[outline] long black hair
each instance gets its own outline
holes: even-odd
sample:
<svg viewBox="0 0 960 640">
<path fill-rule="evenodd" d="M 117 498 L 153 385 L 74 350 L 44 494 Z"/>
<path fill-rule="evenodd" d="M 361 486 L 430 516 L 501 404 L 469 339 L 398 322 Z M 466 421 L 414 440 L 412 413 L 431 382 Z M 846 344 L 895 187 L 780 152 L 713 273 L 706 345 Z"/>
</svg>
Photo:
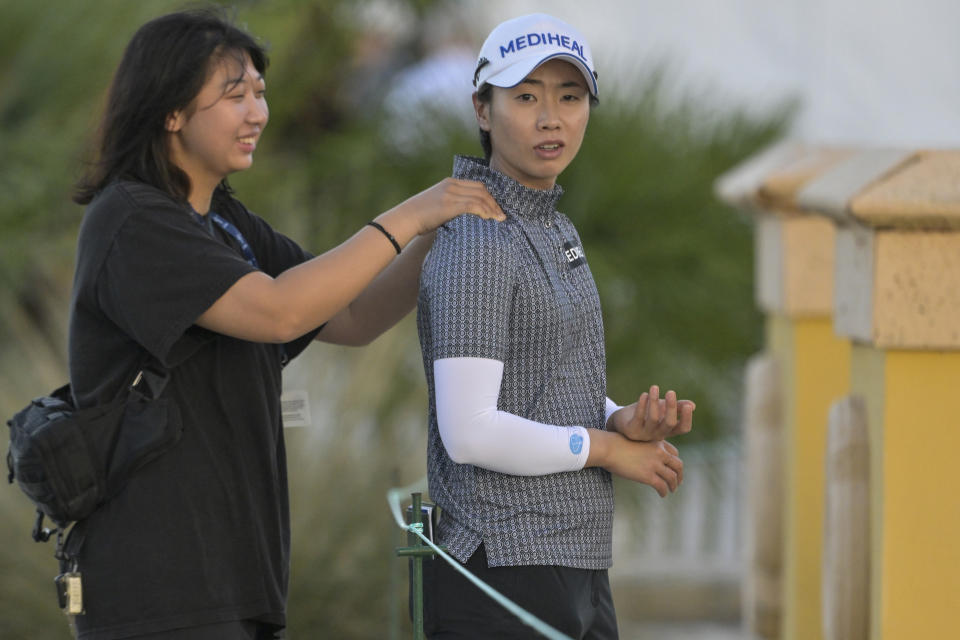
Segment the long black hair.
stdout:
<svg viewBox="0 0 960 640">
<path fill-rule="evenodd" d="M 187 201 L 191 185 L 188 175 L 170 161 L 165 124 L 169 115 L 190 105 L 203 86 L 211 69 L 211 63 L 228 56 L 236 56 L 241 60 L 247 53 L 257 71 L 263 75 L 269 62 L 265 50 L 254 37 L 232 24 L 222 9 L 211 8 L 174 13 L 154 19 L 140 27 L 129 43 L 112 81 L 97 141 L 94 146 L 95 158 L 76 185 L 73 200 L 79 204 L 87 204 L 111 181 L 120 178 L 137 180 L 157 187 L 179 200 Z"/>
</svg>

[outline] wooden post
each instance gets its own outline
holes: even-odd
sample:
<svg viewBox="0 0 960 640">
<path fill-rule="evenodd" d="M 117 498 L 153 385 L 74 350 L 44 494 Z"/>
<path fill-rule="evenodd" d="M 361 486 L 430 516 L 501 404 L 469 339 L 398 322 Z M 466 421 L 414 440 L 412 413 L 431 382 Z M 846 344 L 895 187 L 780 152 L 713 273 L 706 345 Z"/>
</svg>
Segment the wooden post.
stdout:
<svg viewBox="0 0 960 640">
<path fill-rule="evenodd" d="M 781 511 L 783 498 L 783 413 L 780 374 L 776 359 L 770 355 L 760 354 L 752 358 L 747 367 L 745 401 L 746 480 L 745 487 L 746 499 L 744 556 L 745 562 L 745 574 L 743 583 L 742 616 L 745 626 L 754 636 L 771 640 L 779 637 L 782 614 L 782 565 L 783 540 Z"/>
<path fill-rule="evenodd" d="M 868 430 L 865 404 L 861 396 L 848 396 L 835 402 L 830 411 L 827 455 L 822 604 L 825 640 L 869 640 L 869 467 Z"/>
</svg>

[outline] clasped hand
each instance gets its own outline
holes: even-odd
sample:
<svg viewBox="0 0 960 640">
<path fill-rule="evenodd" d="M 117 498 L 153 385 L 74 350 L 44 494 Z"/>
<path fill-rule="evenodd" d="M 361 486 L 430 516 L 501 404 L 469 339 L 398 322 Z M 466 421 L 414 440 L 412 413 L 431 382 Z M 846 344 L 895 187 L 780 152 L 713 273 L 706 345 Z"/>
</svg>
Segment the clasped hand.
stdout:
<svg viewBox="0 0 960 640">
<path fill-rule="evenodd" d="M 683 463 L 676 448 L 664 438 L 691 432 L 695 404 L 688 400 L 678 400 L 674 391 L 668 391 L 663 399 L 659 398 L 659 387 L 654 385 L 633 404 L 619 409 L 611 415 L 607 427 L 613 440 L 604 440 L 610 445 L 606 452 L 606 469 L 625 478 L 651 486 L 662 498 L 676 490 L 683 481 Z"/>
</svg>

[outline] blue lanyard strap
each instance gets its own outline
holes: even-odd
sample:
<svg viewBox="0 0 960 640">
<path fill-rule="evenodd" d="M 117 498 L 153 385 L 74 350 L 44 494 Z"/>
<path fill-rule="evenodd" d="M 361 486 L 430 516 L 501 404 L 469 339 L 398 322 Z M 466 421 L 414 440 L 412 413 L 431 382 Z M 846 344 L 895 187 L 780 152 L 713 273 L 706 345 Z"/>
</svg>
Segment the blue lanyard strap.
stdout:
<svg viewBox="0 0 960 640">
<path fill-rule="evenodd" d="M 251 247 L 237 227 L 216 213 L 211 212 L 211 217 L 214 222 L 237 242 L 246 261 L 254 267 L 260 269 L 259 265 Z"/>
</svg>

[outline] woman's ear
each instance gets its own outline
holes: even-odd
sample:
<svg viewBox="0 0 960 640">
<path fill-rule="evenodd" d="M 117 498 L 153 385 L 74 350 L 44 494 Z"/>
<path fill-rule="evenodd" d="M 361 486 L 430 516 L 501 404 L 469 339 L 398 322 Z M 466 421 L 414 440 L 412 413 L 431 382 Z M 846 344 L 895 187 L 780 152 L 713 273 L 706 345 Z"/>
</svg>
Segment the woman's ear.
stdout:
<svg viewBox="0 0 960 640">
<path fill-rule="evenodd" d="M 489 119 L 490 113 L 490 104 L 479 100 L 477 92 L 473 92 L 472 98 L 477 122 L 481 130 L 489 132 L 491 128 Z"/>
<path fill-rule="evenodd" d="M 166 117 L 165 126 L 166 131 L 173 133 L 178 132 L 183 126 L 185 119 L 184 112 L 179 110 L 173 112 Z"/>
</svg>

